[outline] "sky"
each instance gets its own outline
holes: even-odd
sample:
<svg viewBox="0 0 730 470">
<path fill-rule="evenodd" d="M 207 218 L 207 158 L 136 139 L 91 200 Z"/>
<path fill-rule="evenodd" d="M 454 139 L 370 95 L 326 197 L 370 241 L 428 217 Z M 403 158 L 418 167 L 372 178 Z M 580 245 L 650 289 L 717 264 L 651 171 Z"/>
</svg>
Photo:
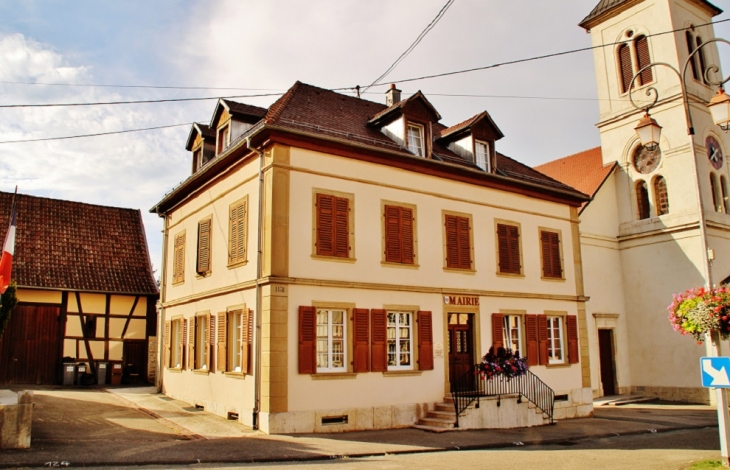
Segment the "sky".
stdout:
<svg viewBox="0 0 730 470">
<path fill-rule="evenodd" d="M 184 148 L 192 121 L 209 123 L 218 96 L 267 95 L 231 98 L 266 108 L 298 80 L 324 88 L 367 87 L 403 53 L 446 4 L 444 0 L 157 0 L 0 0 L 0 106 L 59 103 L 82 103 L 191 98 L 213 98 L 208 100 L 138 104 L 0 108 L 0 191 L 13 191 L 16 185 L 25 194 L 142 210 L 153 266 L 160 270 L 162 221 L 148 210 L 191 173 L 191 156 Z M 383 103 L 387 84 L 396 83 L 406 98 L 420 89 L 442 115 L 442 124 L 453 125 L 486 109 L 506 137 L 496 143 L 497 151 L 532 166 L 598 146 L 598 106 L 592 52 L 581 52 L 450 76 L 398 83 L 406 79 L 475 68 L 591 46 L 590 35 L 577 25 L 599 0 L 455 0 L 443 17 L 379 87 L 371 87 L 362 98 Z M 8 141 L 71 136 L 175 125 L 161 129 L 93 137 L 14 143 Z M 730 38 L 730 22 L 715 26 L 715 36 Z M 718 7 L 730 11 L 730 0 L 713 0 Z M 730 48 L 720 48 L 721 57 L 730 56 Z M 714 20 L 730 19 L 725 12 Z"/>
</svg>

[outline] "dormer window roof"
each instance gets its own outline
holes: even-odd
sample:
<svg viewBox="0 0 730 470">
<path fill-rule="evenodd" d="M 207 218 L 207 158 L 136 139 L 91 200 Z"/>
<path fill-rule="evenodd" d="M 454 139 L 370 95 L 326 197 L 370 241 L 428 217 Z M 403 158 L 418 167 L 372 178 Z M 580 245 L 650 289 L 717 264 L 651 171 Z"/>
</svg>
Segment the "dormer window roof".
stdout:
<svg viewBox="0 0 730 470">
<path fill-rule="evenodd" d="M 198 136 L 200 136 L 202 140 L 210 139 L 211 143 L 215 138 L 215 130 L 210 128 L 208 125 L 200 123 L 193 123 L 186 143 L 186 150 L 191 151 L 193 150 L 193 147 Z"/>
<path fill-rule="evenodd" d="M 441 141 L 448 143 L 459 139 L 469 134 L 474 135 L 479 139 L 496 141 L 504 137 L 504 135 L 486 111 L 482 112 L 462 122 L 443 130 L 438 138 Z"/>
<path fill-rule="evenodd" d="M 412 116 L 422 121 L 437 122 L 441 120 L 441 116 L 432 104 L 426 98 L 420 90 L 407 99 L 399 101 L 380 112 L 368 120 L 367 125 L 374 127 L 381 127 L 404 115 L 408 116 Z"/>
<path fill-rule="evenodd" d="M 224 110 L 228 113 L 233 120 L 250 124 L 254 124 L 264 118 L 267 112 L 267 109 L 256 106 L 240 103 L 226 99 L 220 98 L 217 104 L 212 117 L 210 125 L 211 128 L 217 128 L 221 115 Z"/>
</svg>

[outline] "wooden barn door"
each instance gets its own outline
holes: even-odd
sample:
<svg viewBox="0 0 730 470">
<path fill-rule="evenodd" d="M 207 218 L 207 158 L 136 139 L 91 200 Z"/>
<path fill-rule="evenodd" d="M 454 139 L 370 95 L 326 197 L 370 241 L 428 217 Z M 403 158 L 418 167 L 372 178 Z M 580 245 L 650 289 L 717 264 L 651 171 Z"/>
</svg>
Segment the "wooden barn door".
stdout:
<svg viewBox="0 0 730 470">
<path fill-rule="evenodd" d="M 147 341 L 143 340 L 138 341 L 134 340 L 128 340 L 124 342 L 123 358 L 124 364 L 124 373 L 131 380 L 135 382 L 147 382 L 147 362 L 148 356 Z"/>
<path fill-rule="evenodd" d="M 57 383 L 57 376 L 60 366 L 59 357 L 60 345 L 59 306 L 39 306 L 17 305 L 11 315 L 10 320 L 4 333 L 0 350 L 0 384 L 29 384 L 48 385 Z"/>
</svg>

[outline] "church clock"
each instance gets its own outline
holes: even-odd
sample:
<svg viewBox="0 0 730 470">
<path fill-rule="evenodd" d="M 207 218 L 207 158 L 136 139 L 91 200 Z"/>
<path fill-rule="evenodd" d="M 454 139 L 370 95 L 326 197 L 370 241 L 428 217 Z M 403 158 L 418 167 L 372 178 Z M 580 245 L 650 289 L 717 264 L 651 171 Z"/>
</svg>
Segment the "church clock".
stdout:
<svg viewBox="0 0 730 470">
<path fill-rule="evenodd" d="M 652 172 L 658 167 L 661 160 L 661 152 L 658 146 L 653 150 L 648 150 L 646 147 L 640 146 L 634 154 L 633 163 L 637 171 L 642 174 L 647 174 Z"/>
<path fill-rule="evenodd" d="M 708 159 L 714 168 L 718 170 L 722 167 L 723 163 L 723 155 L 722 150 L 717 140 L 713 136 L 708 136 L 706 139 L 705 145 Z"/>
</svg>

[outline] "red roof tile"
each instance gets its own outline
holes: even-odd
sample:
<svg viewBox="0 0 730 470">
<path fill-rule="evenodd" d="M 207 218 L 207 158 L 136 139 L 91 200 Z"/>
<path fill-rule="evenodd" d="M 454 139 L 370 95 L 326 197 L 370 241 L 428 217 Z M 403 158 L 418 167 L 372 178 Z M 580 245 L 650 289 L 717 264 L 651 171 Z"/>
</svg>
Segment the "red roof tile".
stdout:
<svg viewBox="0 0 730 470">
<path fill-rule="evenodd" d="M 12 278 L 19 286 L 117 293 L 158 294 L 156 283 L 153 277 L 140 210 L 110 207 L 18 194 L 16 198 L 17 206 L 17 224 L 15 250 L 12 267 Z M 0 232 L 3 240 L 9 223 L 13 194 L 0 192 Z"/>
<path fill-rule="evenodd" d="M 579 153 L 543 164 L 535 167 L 535 169 L 544 174 L 593 197 L 606 179 L 618 164 L 614 163 L 603 165 L 601 148 L 597 147 Z"/>
</svg>

